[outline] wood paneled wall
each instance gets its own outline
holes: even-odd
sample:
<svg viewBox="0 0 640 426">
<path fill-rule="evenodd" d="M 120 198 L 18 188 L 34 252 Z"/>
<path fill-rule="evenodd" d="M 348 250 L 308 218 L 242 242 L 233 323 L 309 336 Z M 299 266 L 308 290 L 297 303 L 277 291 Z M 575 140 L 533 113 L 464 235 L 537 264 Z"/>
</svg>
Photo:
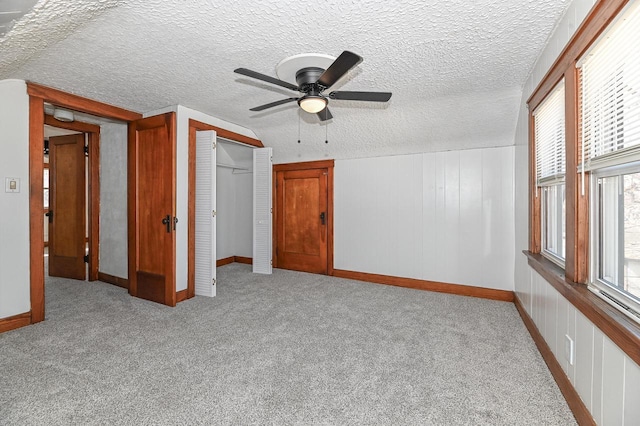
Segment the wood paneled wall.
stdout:
<svg viewBox="0 0 640 426">
<path fill-rule="evenodd" d="M 335 160 L 335 268 L 338 269 L 506 290 L 513 290 L 514 240 L 514 192 L 513 185 L 514 147 L 504 147 L 350 160 Z"/>
</svg>

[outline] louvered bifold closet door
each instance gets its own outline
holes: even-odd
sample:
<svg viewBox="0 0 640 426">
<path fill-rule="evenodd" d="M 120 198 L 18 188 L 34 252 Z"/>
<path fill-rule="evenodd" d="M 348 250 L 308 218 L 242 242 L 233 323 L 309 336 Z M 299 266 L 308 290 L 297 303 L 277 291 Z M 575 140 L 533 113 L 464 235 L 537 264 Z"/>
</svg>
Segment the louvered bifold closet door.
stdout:
<svg viewBox="0 0 640 426">
<path fill-rule="evenodd" d="M 216 275 L 216 242 L 215 238 L 216 222 L 215 212 L 216 206 L 216 153 L 215 149 L 216 131 L 196 131 L 196 180 L 195 195 L 196 199 L 195 216 L 195 294 L 212 297 L 216 295 L 215 279 Z"/>
<path fill-rule="evenodd" d="M 253 150 L 253 273 L 272 274 L 272 175 L 272 148 L 259 148 Z"/>
</svg>

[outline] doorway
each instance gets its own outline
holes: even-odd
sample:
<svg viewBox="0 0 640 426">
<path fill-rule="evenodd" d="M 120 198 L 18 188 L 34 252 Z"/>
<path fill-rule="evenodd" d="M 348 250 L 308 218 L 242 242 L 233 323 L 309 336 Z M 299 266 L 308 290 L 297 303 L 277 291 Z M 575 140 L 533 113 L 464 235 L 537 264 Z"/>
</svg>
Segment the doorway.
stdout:
<svg viewBox="0 0 640 426">
<path fill-rule="evenodd" d="M 36 323 L 45 320 L 44 269 L 44 226 L 43 213 L 44 209 L 43 158 L 44 124 L 50 124 L 49 120 L 54 120 L 54 124 L 67 127 L 73 125 L 80 126 L 84 123 L 70 122 L 64 124 L 45 114 L 45 103 L 96 117 L 127 122 L 141 118 L 140 114 L 33 83 L 27 83 L 27 93 L 29 97 L 29 181 L 30 185 L 29 208 L 30 212 L 29 223 L 31 231 L 29 235 L 30 245 L 30 294 L 31 308 L 30 323 Z M 75 129 L 71 129 L 89 133 L 89 185 L 90 195 L 88 201 L 90 213 L 88 219 L 90 253 L 89 254 L 89 280 L 96 280 L 98 273 L 98 251 L 99 225 L 98 221 L 99 207 L 99 134 L 83 128 Z"/>
<path fill-rule="evenodd" d="M 334 160 L 281 164 L 273 166 L 274 208 L 274 267 L 328 275 L 333 275 L 333 178 Z"/>
<path fill-rule="evenodd" d="M 99 238 L 97 226 L 99 218 L 98 167 L 97 157 L 89 158 L 89 151 L 99 151 L 100 126 L 78 121 L 60 121 L 49 115 L 45 115 L 44 124 L 45 145 L 43 187 L 44 195 L 43 200 L 45 209 L 44 238 L 47 252 L 48 274 L 52 276 L 93 281 L 98 279 Z"/>
</svg>

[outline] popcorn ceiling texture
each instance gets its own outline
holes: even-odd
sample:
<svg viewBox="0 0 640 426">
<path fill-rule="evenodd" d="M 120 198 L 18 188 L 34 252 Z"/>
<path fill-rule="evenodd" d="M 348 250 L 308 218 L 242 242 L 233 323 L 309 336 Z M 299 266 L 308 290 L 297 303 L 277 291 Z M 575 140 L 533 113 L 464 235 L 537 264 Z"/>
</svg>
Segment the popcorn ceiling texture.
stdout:
<svg viewBox="0 0 640 426">
<path fill-rule="evenodd" d="M 512 145 L 523 84 L 555 23 L 569 4 L 567 0 L 395 1 L 391 0 L 345 1 L 262 0 L 227 2 L 208 0 L 173 2 L 154 0 L 42 0 L 0 40 L 0 77 L 25 79 L 140 112 L 180 104 L 253 130 L 266 146 L 273 146 L 275 163 L 330 158 L 351 158 L 431 151 Z M 248 110 L 252 107 L 298 94 L 235 74 L 232 69 L 244 67 L 275 76 L 275 67 L 284 57 L 313 51 L 337 56 L 345 49 L 363 55 L 364 61 L 332 89 L 392 91 L 394 96 L 387 105 L 363 102 L 329 101 L 334 118 L 327 125 L 300 110 L 295 103 L 256 113 Z M 301 144 L 297 144 L 299 119 Z"/>
</svg>

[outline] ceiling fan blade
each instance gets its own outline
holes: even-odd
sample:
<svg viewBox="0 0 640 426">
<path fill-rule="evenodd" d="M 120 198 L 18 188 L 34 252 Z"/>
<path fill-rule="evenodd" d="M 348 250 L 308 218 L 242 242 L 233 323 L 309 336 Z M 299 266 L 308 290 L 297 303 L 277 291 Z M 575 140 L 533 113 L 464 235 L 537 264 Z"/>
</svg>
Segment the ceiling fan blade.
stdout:
<svg viewBox="0 0 640 426">
<path fill-rule="evenodd" d="M 317 114 L 321 121 L 326 121 L 332 119 L 333 117 L 331 113 L 328 108 L 329 107 L 325 107 L 322 111 L 318 112 Z"/>
<path fill-rule="evenodd" d="M 299 91 L 298 87 L 292 84 L 267 75 L 263 74 L 244 68 L 239 68 L 234 70 L 234 72 L 240 74 L 253 78 L 267 82 L 296 91 Z"/>
<path fill-rule="evenodd" d="M 250 111 L 260 111 L 280 105 L 298 100 L 300 98 L 289 98 L 285 99 L 273 102 L 256 107 L 250 109 Z"/>
<path fill-rule="evenodd" d="M 362 61 L 362 57 L 349 51 L 344 51 L 323 73 L 319 78 L 317 82 L 327 88 L 334 84 L 351 69 Z"/>
<path fill-rule="evenodd" d="M 330 99 L 345 100 L 365 101 L 380 102 L 387 102 L 391 97 L 393 93 L 387 92 L 372 92 L 350 91 L 336 91 L 329 94 Z"/>
</svg>

